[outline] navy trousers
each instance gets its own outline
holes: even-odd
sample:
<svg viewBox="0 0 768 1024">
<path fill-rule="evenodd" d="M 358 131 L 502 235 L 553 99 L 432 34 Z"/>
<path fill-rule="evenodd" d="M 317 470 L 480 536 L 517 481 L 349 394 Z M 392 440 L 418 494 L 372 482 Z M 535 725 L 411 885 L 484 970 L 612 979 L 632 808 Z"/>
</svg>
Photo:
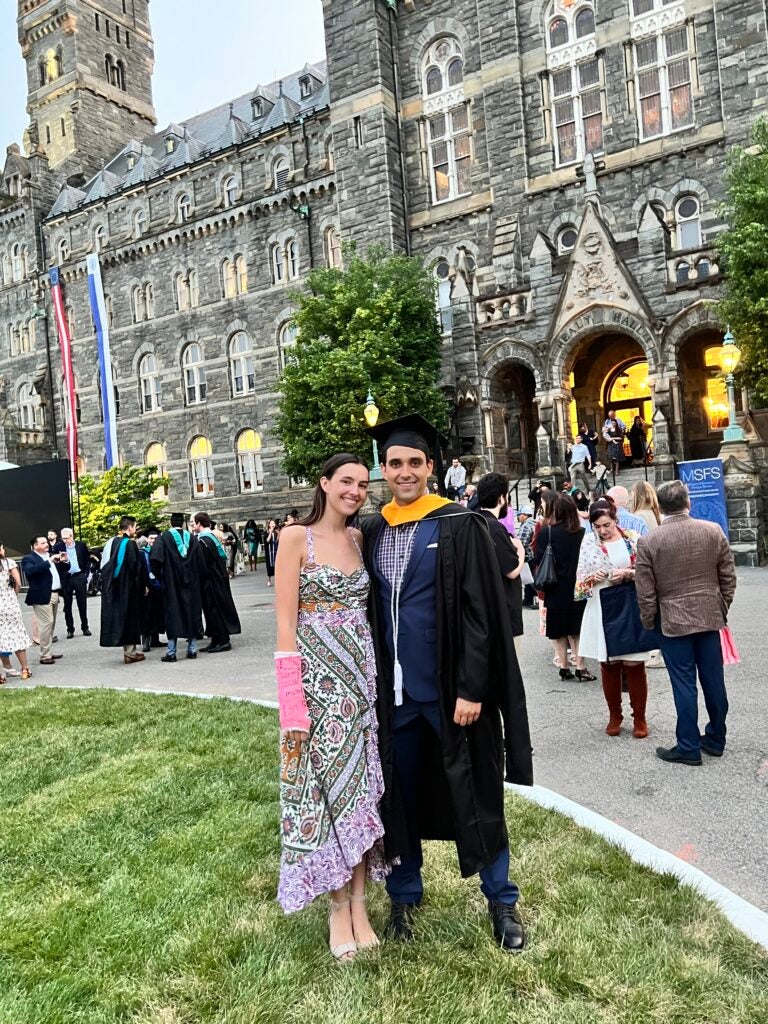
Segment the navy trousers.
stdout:
<svg viewBox="0 0 768 1024">
<path fill-rule="evenodd" d="M 725 686 L 720 636 L 718 631 L 708 631 L 679 637 L 661 637 L 660 648 L 671 680 L 677 715 L 676 739 L 678 748 L 687 754 L 700 755 L 700 738 L 698 718 L 697 670 L 709 719 L 704 733 L 709 745 L 721 751 L 725 748 L 728 704 Z"/>
<path fill-rule="evenodd" d="M 400 786 L 409 832 L 412 836 L 418 836 L 418 812 L 416 795 L 419 777 L 423 769 L 422 747 L 425 737 L 425 729 L 432 729 L 439 737 L 441 729 L 439 707 L 437 701 L 425 703 L 413 701 L 405 694 L 403 705 L 394 709 L 393 734 L 394 767 Z M 421 872 L 423 862 L 421 842 L 416 838 L 414 847 L 401 857 L 401 862 L 386 879 L 386 888 L 392 902 L 413 905 L 419 904 L 423 895 Z M 491 864 L 480 870 L 481 892 L 489 900 L 514 906 L 519 897 L 519 887 L 509 879 L 509 850 L 507 846 Z"/>
</svg>

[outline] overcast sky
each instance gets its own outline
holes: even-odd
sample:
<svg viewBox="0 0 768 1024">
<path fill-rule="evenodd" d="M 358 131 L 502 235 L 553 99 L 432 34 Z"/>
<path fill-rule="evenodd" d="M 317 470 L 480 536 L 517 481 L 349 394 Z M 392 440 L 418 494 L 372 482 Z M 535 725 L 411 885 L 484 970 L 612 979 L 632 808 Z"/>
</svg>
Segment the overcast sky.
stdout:
<svg viewBox="0 0 768 1024">
<path fill-rule="evenodd" d="M 307 62 L 323 60 L 322 0 L 284 0 L 276 4 L 269 0 L 182 0 L 151 0 L 150 11 L 155 42 L 154 99 L 160 128 L 169 122 L 183 120 L 301 68 Z M 17 37 L 16 17 L 17 5 L 13 0 L 0 0 L 0 160 L 11 141 L 21 142 L 26 123 L 26 76 Z"/>
</svg>

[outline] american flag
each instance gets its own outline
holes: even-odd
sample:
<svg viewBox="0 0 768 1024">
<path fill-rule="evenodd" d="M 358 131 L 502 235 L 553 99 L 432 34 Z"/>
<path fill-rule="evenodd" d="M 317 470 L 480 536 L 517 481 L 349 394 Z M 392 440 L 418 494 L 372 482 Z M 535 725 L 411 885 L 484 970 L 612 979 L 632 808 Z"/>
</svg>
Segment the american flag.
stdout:
<svg viewBox="0 0 768 1024">
<path fill-rule="evenodd" d="M 50 271 L 51 294 L 64 374 L 66 406 L 65 417 L 66 424 L 67 452 L 70 465 L 71 480 L 75 483 L 77 476 L 77 466 L 78 446 L 76 412 L 75 383 L 72 362 L 72 349 L 69 328 L 64 307 L 59 268 L 54 266 Z"/>
</svg>

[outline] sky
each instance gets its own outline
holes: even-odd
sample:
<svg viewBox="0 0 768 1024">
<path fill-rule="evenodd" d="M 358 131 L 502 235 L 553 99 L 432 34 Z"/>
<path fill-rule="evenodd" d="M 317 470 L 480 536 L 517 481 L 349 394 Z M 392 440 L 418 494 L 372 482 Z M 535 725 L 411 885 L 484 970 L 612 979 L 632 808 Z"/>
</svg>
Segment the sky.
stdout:
<svg viewBox="0 0 768 1024">
<path fill-rule="evenodd" d="M 153 0 L 149 7 L 155 44 L 154 97 L 159 129 L 172 121 L 179 122 L 279 78 L 324 58 L 321 0 L 237 0 L 182 0 Z M 15 0 L 0 0 L 0 162 L 7 144 L 20 141 L 27 123 L 25 71 L 17 36 Z M 222 11 L 222 17 L 211 17 L 212 11 Z"/>
</svg>

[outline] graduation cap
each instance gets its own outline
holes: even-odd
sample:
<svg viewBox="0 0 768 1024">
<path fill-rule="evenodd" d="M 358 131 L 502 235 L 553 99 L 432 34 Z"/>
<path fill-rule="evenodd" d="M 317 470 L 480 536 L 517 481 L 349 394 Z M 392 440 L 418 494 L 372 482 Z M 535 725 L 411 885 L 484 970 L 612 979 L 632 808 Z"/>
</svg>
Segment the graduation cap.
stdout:
<svg viewBox="0 0 768 1024">
<path fill-rule="evenodd" d="M 442 494 L 444 483 L 444 478 L 441 448 L 448 445 L 448 440 L 438 429 L 419 414 L 413 413 L 366 428 L 366 432 L 378 443 L 382 461 L 386 461 L 386 453 L 389 448 L 395 446 L 411 448 L 422 452 L 427 458 L 434 460 L 439 489 Z"/>
</svg>

